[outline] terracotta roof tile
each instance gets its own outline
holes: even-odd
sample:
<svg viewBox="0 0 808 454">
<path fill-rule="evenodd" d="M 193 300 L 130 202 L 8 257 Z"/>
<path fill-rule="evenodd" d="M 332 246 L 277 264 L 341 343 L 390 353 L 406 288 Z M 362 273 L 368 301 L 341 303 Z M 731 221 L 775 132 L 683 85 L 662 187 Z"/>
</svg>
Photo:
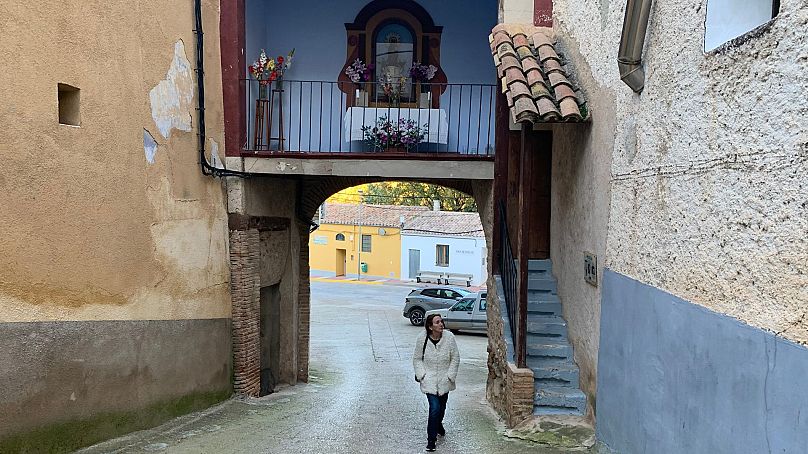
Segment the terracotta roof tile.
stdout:
<svg viewBox="0 0 808 454">
<path fill-rule="evenodd" d="M 479 214 L 475 212 L 471 213 L 464 212 L 430 211 L 423 211 L 405 223 L 402 234 L 414 234 L 434 236 L 447 235 L 456 236 L 479 237 L 483 237 L 484 233 Z"/>
<path fill-rule="evenodd" d="M 567 98 L 571 98 L 575 99 L 576 97 L 575 92 L 567 85 L 561 84 L 554 87 L 555 95 L 557 100 L 561 101 Z"/>
<path fill-rule="evenodd" d="M 512 85 L 515 82 L 519 81 L 527 85 L 527 80 L 523 72 L 520 67 L 516 68 L 510 68 L 505 70 L 505 76 L 508 86 Z"/>
<path fill-rule="evenodd" d="M 553 34 L 551 29 L 519 24 L 499 24 L 493 28 L 489 39 L 498 75 L 501 81 L 501 88 L 507 99 L 513 120 L 519 122 L 587 121 L 589 116 L 582 94 L 568 77 L 569 72 L 565 70 L 564 63 L 555 50 Z"/>
<path fill-rule="evenodd" d="M 356 225 L 386 227 L 401 227 L 401 218 L 403 215 L 405 223 L 421 212 L 428 211 L 429 207 L 413 206 L 373 205 L 362 205 L 360 214 L 360 208 L 358 204 L 348 204 L 326 203 L 324 209 L 324 216 L 321 217 L 320 224 Z"/>
<path fill-rule="evenodd" d="M 573 98 L 565 98 L 560 101 L 560 108 L 562 117 L 566 120 L 581 120 L 581 113 L 580 109 L 578 105 Z"/>
</svg>

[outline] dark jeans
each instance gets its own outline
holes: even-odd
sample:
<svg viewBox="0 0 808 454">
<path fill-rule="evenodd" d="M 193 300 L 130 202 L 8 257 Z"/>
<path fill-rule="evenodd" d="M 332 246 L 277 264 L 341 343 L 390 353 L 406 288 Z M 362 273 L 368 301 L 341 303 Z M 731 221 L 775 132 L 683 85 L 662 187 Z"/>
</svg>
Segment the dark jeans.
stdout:
<svg viewBox="0 0 808 454">
<path fill-rule="evenodd" d="M 427 433 L 428 441 L 436 441 L 439 428 L 442 428 L 442 423 L 446 408 L 448 393 L 441 396 L 430 394 L 426 394 L 429 405 L 429 413 L 427 429 Z"/>
</svg>

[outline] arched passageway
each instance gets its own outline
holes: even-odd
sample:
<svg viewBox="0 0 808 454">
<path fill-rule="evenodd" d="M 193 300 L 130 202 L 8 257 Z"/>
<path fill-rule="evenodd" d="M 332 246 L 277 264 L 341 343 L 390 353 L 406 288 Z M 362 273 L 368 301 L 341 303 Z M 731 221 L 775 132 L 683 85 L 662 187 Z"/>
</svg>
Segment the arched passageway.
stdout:
<svg viewBox="0 0 808 454">
<path fill-rule="evenodd" d="M 476 202 L 487 243 L 491 244 L 493 228 L 493 182 L 485 179 L 441 178 L 423 179 L 403 178 L 322 176 L 306 176 L 297 178 L 266 177 L 246 179 L 234 179 L 228 182 L 230 245 L 234 370 L 234 387 L 237 394 L 259 396 L 278 383 L 291 384 L 309 379 L 309 360 L 311 297 L 309 252 L 309 236 L 318 207 L 331 195 L 343 189 L 362 184 L 394 179 L 430 183 L 458 190 L 472 196 Z M 261 329 L 262 314 L 265 320 L 273 318 L 276 329 Z M 273 369 L 272 376 L 268 377 L 265 372 L 263 390 L 261 369 Z"/>
</svg>

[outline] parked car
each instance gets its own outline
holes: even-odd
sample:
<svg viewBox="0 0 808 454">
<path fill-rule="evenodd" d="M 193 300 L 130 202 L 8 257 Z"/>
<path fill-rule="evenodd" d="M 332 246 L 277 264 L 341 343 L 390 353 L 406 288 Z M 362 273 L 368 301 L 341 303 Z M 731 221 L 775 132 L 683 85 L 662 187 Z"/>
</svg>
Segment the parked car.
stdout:
<svg viewBox="0 0 808 454">
<path fill-rule="evenodd" d="M 470 291 L 465 289 L 454 287 L 429 287 L 412 290 L 405 300 L 405 304 L 403 315 L 410 320 L 411 324 L 417 326 L 422 326 L 424 322 L 424 315 L 429 310 L 449 308 L 459 300 L 474 294 Z"/>
<path fill-rule="evenodd" d="M 455 333 L 461 330 L 471 332 L 478 332 L 487 333 L 486 292 L 483 291 L 469 297 L 463 298 L 449 308 L 426 311 L 425 316 L 433 314 L 439 314 L 443 320 L 445 328 Z"/>
</svg>

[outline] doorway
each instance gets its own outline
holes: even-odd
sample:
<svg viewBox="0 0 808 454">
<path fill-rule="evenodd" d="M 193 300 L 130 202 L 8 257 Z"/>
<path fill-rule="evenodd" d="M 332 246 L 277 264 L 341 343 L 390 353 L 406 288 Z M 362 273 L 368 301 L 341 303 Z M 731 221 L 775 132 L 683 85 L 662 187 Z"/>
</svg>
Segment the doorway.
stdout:
<svg viewBox="0 0 808 454">
<path fill-rule="evenodd" d="M 336 249 L 336 253 L 335 274 L 337 276 L 344 276 L 346 271 L 346 249 Z"/>
<path fill-rule="evenodd" d="M 280 357 L 280 283 L 260 288 L 260 386 L 259 397 L 272 393 L 279 379 Z"/>
<path fill-rule="evenodd" d="M 409 249 L 409 279 L 416 279 L 418 273 L 420 268 L 420 250 L 416 249 Z"/>
</svg>

